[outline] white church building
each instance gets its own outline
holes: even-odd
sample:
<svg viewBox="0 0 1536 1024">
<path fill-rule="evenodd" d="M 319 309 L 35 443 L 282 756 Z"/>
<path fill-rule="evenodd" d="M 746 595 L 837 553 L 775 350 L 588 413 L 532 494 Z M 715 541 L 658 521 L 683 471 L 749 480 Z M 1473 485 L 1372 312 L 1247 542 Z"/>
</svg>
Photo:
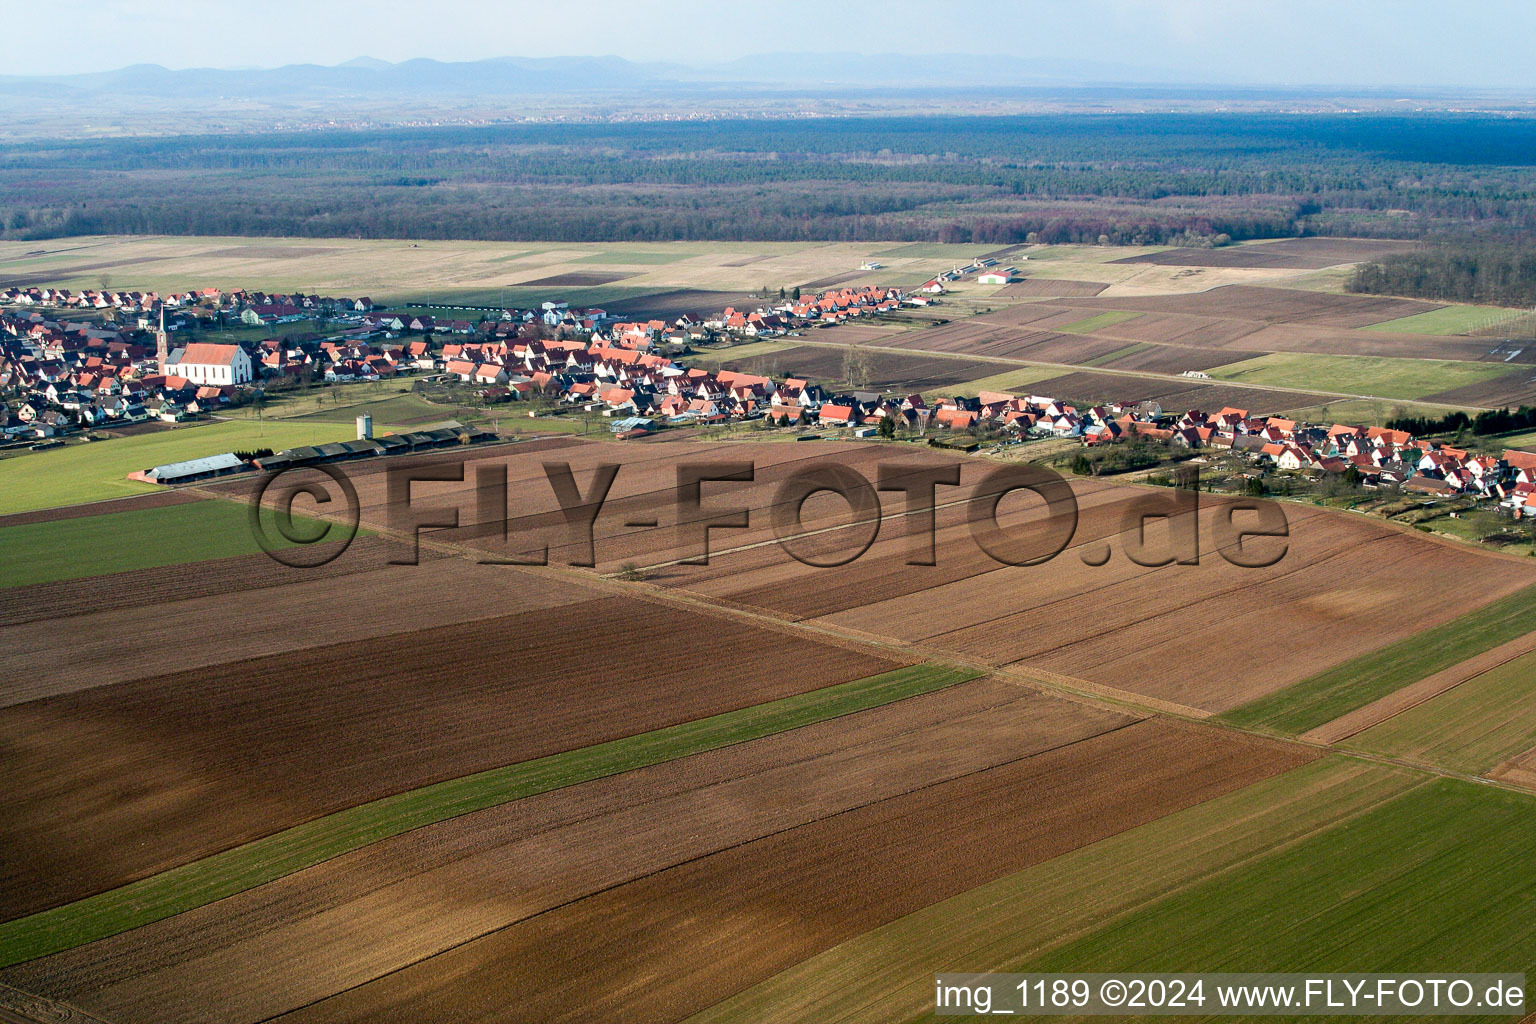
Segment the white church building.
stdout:
<svg viewBox="0 0 1536 1024">
<path fill-rule="evenodd" d="M 166 366 L 166 373 L 186 378 L 194 384 L 216 386 L 247 384 L 253 379 L 253 366 L 251 358 L 238 344 L 192 343 L 171 354 Z"/>
</svg>

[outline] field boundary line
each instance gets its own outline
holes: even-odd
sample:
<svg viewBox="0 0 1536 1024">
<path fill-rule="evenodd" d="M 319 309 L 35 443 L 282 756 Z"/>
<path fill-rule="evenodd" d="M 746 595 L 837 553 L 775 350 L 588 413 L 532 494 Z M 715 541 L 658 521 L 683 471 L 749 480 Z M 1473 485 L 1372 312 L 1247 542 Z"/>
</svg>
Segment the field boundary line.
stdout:
<svg viewBox="0 0 1536 1024">
<path fill-rule="evenodd" d="M 391 968 L 369 979 L 255 1022 L 264 1024 L 394 975 L 490 936 L 625 886 L 725 853 L 786 834 L 815 823 L 830 820 L 887 802 L 903 799 L 941 785 L 947 785 L 1111 735 L 1140 724 L 1147 719 L 1137 719 L 1113 726 L 1092 735 L 1070 740 L 981 767 L 941 780 L 926 782 L 901 791 L 881 796 L 837 810 L 823 816 L 783 827 L 706 852 L 701 852 L 666 865 L 642 872 L 624 880 L 606 884 L 453 943 L 439 950 Z"/>
<path fill-rule="evenodd" d="M 1328 707 L 1331 700 L 1350 701 L 1343 713 L 1349 713 L 1427 677 L 1528 634 L 1536 624 L 1536 584 L 1529 584 L 1413 635 L 1349 659 L 1281 689 L 1221 713 L 1220 718 L 1229 724 L 1257 731 L 1296 736 L 1342 716 Z M 1355 704 L 1354 690 L 1384 682 L 1390 688 Z M 1417 666 L 1449 648 L 1452 660 L 1436 664 L 1426 674 Z M 1471 649 L 1460 652 L 1446 640 L 1471 636 Z M 1319 721 L 1317 708 L 1325 709 Z"/>
<path fill-rule="evenodd" d="M 1300 735 L 1302 742 L 1338 743 L 1393 718 L 1536 650 L 1536 633 L 1529 633 L 1440 671 Z M 1381 706 L 1406 694 L 1409 703 L 1374 718 L 1370 712 L 1384 710 Z M 1484 655 L 1496 655 L 1497 660 L 1477 665 L 1458 678 L 1457 672 Z M 1352 720 L 1358 717 L 1359 724 Z"/>
<path fill-rule="evenodd" d="M 1042 874 L 1059 869 L 1059 862 L 1072 859 L 1089 860 L 1103 852 L 1101 848 L 1126 841 L 1138 831 L 1166 827 L 1169 819 L 1200 810 L 1215 802 L 1231 800 L 1256 787 L 1272 785 L 1297 773 L 1344 770 L 1349 759 L 1345 754 L 1313 760 L 1289 770 L 1191 806 L 1177 810 L 1019 870 L 1001 876 L 899 917 L 879 928 L 856 935 L 789 966 L 755 984 L 731 994 L 685 1019 L 681 1024 L 701 1024 L 729 1019 L 744 1019 L 741 1014 L 715 1008 L 761 986 L 767 986 L 784 975 L 807 969 L 806 964 L 835 950 L 858 943 L 880 941 L 879 934 L 920 916 L 938 914 L 939 908 L 1033 873 Z M 1306 829 L 1275 846 L 1260 846 L 1220 867 L 1174 883 L 1080 927 L 1072 928 L 1047 941 L 1029 956 L 1039 956 L 1203 882 L 1249 864 L 1308 839 L 1429 783 L 1429 779 L 1416 779 L 1409 773 L 1396 771 L 1403 784 L 1353 810 Z M 866 1001 L 842 1010 L 834 1017 L 820 1017 L 824 1024 L 863 1019 L 873 1003 Z M 954 956 L 970 956 L 987 947 L 972 947 Z M 1251 813 L 1241 816 L 1243 821 L 1264 815 Z M 1006 970 L 1004 965 L 993 965 L 990 970 Z M 1381 771 L 1377 766 L 1368 766 L 1367 771 Z M 985 940 L 995 945 L 995 937 Z"/>
<path fill-rule="evenodd" d="M 1063 692 L 1075 692 L 1087 697 L 1100 698 L 1123 710 L 1127 708 L 1137 708 L 1202 722 L 1214 716 L 1214 712 L 1132 692 L 1016 662 L 1000 666 L 994 673 L 1018 676 L 1024 681 L 1046 685 Z"/>
<path fill-rule="evenodd" d="M 379 841 L 488 807 L 822 722 L 980 678 L 984 671 L 919 664 L 696 720 L 448 780 L 364 803 L 86 898 L 0 924 L 0 966 L 9 966 L 125 931 L 230 896 Z"/>
<path fill-rule="evenodd" d="M 1331 399 L 1382 401 L 1410 401 L 1414 404 L 1450 409 L 1482 410 L 1487 407 L 1427 401 L 1394 399 L 1376 395 L 1333 392 L 1323 390 L 1259 384 L 1215 378 L 1191 378 L 1177 374 L 1152 371 L 1139 371 L 1022 359 L 1004 356 L 940 351 L 933 349 L 876 345 L 865 342 L 838 342 L 795 339 L 796 344 L 842 348 L 854 345 L 867 351 L 910 355 L 917 354 L 1010 363 L 1022 367 L 1039 367 L 1062 371 L 1119 375 L 1138 379 L 1186 383 L 1203 387 L 1225 386 L 1283 394 L 1318 396 Z M 1129 340 L 1125 338 L 1094 334 L 1112 341 Z"/>
</svg>

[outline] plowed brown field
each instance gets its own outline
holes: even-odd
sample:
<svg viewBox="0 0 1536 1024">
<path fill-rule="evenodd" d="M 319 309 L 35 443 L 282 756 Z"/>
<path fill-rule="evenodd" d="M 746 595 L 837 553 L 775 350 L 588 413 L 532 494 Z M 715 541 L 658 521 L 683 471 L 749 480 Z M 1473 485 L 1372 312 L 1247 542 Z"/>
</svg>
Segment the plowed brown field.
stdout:
<svg viewBox="0 0 1536 1024">
<path fill-rule="evenodd" d="M 1313 755 L 1167 722 L 1145 722 L 851 810 L 665 870 L 541 914 L 279 1019 L 294 1024 L 430 1020 L 676 1020 L 852 936 L 976 885 L 1303 763 Z"/>
<path fill-rule="evenodd" d="M 353 643 L 363 650 L 383 637 L 425 628 L 469 628 L 477 620 L 559 606 L 595 596 L 589 589 L 572 583 L 521 576 L 499 566 L 482 566 L 456 558 L 273 586 L 254 596 L 237 591 L 149 606 L 137 605 L 78 615 L 63 625 L 47 620 L 0 627 L 0 707 L 108 684 L 325 644 Z"/>
<path fill-rule="evenodd" d="M 7 793 L 7 813 L 0 821 L 0 846 L 9 851 L 0 874 L 0 904 L 9 918 L 75 899 L 358 803 L 477 771 L 707 716 L 891 669 L 897 663 L 761 627 L 626 598 L 602 598 L 551 610 L 536 605 L 462 629 L 431 628 L 366 644 L 344 643 L 93 689 L 0 709 L 0 789 Z"/>
<path fill-rule="evenodd" d="M 1511 373 L 1486 381 L 1425 396 L 1425 400 L 1450 404 L 1462 404 L 1487 408 L 1536 404 L 1536 369 L 1525 367 Z"/>
<path fill-rule="evenodd" d="M 67 617 L 124 608 L 155 606 L 194 598 L 255 591 L 300 582 L 308 583 L 384 568 L 395 548 L 379 537 L 360 537 L 344 548 L 341 542 L 330 542 L 308 549 L 305 553 L 342 551 L 334 560 L 316 568 L 297 568 L 284 565 L 263 553 L 56 582 L 0 589 L 0 626 Z M 423 552 L 423 561 L 446 557 L 429 550 Z"/>
<path fill-rule="evenodd" d="M 1099 297 L 1076 300 L 1076 304 L 1084 307 L 1121 309 L 1193 314 L 1274 323 L 1300 323 L 1337 327 L 1360 327 L 1439 308 L 1438 304 L 1405 299 L 1337 294 L 1248 285 L 1226 285 L 1205 291 L 1171 295 L 1108 298 Z"/>
<path fill-rule="evenodd" d="M 1110 401 L 1135 403 L 1146 400 L 1156 400 L 1168 410 L 1179 411 L 1189 409 L 1216 410 L 1228 406 L 1246 409 L 1253 415 L 1268 415 L 1292 409 L 1325 404 L 1330 400 L 1328 396 L 1313 393 L 1282 391 L 1169 377 L 1147 377 L 1080 371 L 1031 384 L 1028 389 L 1031 393 L 1088 403 Z"/>
<path fill-rule="evenodd" d="M 7 981 L 93 1007 L 118 1022 L 217 1019 L 223 1024 L 264 1019 L 368 981 L 492 931 L 669 867 L 1129 725 L 1129 717 L 1031 693 L 1013 684 L 981 680 L 839 719 L 494 807 L 387 840 L 207 907 L 4 973 Z"/>
<path fill-rule="evenodd" d="M 1005 286 L 994 293 L 994 297 L 1089 297 L 1097 295 L 1109 286 L 1104 283 L 1060 279 L 1038 278 L 1027 278 Z"/>
<path fill-rule="evenodd" d="M 1072 547 L 1042 566 L 1005 567 L 977 549 L 959 508 L 940 511 L 937 567 L 909 566 L 904 529 L 893 522 L 865 555 L 846 567 L 813 570 L 760 550 L 734 554 L 707 568 L 677 566 L 660 575 L 663 582 L 720 600 L 819 621 L 994 664 L 1019 664 L 1213 712 L 1226 709 L 1481 605 L 1530 583 L 1536 573 L 1519 562 L 1426 539 L 1357 517 L 1296 505 L 1283 505 L 1291 531 L 1286 555 L 1270 568 L 1239 568 L 1216 554 L 1212 522 L 1221 501 L 1206 498 L 1201 505 L 1201 565 L 1146 568 L 1129 562 L 1120 533 L 1122 515 L 1134 502 L 1163 497 L 1153 491 L 1074 480 L 1081 515 Z M 1039 503 L 1001 519 L 1010 531 L 1041 520 Z M 1084 558 L 1100 557 L 1107 541 L 1112 551 L 1108 564 L 1091 567 Z"/>
</svg>

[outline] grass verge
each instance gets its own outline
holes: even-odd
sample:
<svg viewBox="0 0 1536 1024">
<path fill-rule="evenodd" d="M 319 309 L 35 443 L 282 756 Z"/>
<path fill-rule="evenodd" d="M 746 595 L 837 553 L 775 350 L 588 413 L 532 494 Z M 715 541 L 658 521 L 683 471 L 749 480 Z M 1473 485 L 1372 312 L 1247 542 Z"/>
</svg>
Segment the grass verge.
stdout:
<svg viewBox="0 0 1536 1024">
<path fill-rule="evenodd" d="M 0 589 L 183 564 L 257 553 L 262 550 L 251 529 L 247 504 L 215 500 L 0 528 Z M 268 527 L 268 535 L 278 547 L 290 547 L 280 533 Z"/>
<path fill-rule="evenodd" d="M 526 797 L 798 728 L 952 686 L 981 675 L 974 671 L 940 666 L 917 665 L 702 719 L 446 781 L 350 808 L 104 893 L 0 925 L 0 968 L 68 949 L 203 906 L 376 842 L 448 819 Z"/>
</svg>

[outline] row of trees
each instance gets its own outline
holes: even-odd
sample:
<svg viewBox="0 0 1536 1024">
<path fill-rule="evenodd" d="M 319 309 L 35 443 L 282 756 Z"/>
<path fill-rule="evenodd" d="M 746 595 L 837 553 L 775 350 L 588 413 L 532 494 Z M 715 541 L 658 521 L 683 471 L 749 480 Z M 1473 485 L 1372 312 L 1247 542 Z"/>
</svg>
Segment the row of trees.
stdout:
<svg viewBox="0 0 1536 1024">
<path fill-rule="evenodd" d="M 1507 306 L 1536 306 L 1536 248 L 1529 240 L 1497 243 L 1466 239 L 1448 241 L 1420 250 L 1392 255 L 1357 267 L 1346 286 L 1351 292 L 1398 295 L 1454 302 L 1483 303 Z"/>
<path fill-rule="evenodd" d="M 1475 435 L 1494 435 L 1536 429 L 1536 407 L 1521 406 L 1517 409 L 1497 409 L 1482 411 L 1472 418 L 1462 411 L 1455 411 L 1443 417 L 1433 418 L 1401 415 L 1388 420 L 1386 425 L 1390 429 L 1405 431 L 1419 437 L 1461 433 L 1467 431 Z"/>
</svg>

